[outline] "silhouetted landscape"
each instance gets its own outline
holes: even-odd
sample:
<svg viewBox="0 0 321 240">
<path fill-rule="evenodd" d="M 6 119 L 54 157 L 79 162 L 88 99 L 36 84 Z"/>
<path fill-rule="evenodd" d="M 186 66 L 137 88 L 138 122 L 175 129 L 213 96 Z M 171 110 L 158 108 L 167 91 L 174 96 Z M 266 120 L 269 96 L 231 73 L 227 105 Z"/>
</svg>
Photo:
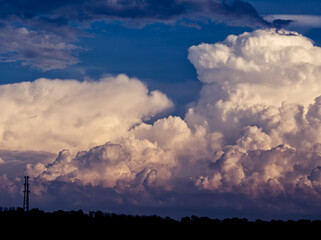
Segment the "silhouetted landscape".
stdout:
<svg viewBox="0 0 321 240">
<path fill-rule="evenodd" d="M 82 210 L 74 211 L 61 211 L 47 212 L 37 209 L 33 209 L 29 211 L 25 211 L 21 208 L 0 208 L 0 225 L 3 232 L 10 229 L 13 234 L 24 234 L 24 232 L 45 233 L 52 237 L 60 234 L 76 236 L 94 236 L 100 234 L 105 234 L 109 236 L 117 233 L 119 237 L 124 236 L 132 236 L 139 235 L 147 238 L 151 232 L 150 238 L 155 238 L 166 235 L 189 236 L 197 234 L 197 236 L 204 236 L 216 238 L 223 235 L 226 237 L 231 236 L 256 236 L 260 238 L 265 237 L 273 237 L 282 235 L 287 236 L 297 236 L 301 234 L 305 236 L 317 234 L 321 228 L 321 220 L 299 220 L 295 221 L 291 220 L 285 221 L 278 220 L 264 221 L 260 220 L 250 221 L 244 218 L 229 218 L 221 220 L 206 217 L 188 216 L 184 217 L 180 220 L 176 220 L 168 217 L 164 218 L 156 215 L 148 216 L 136 216 L 130 215 L 109 213 L 100 211 L 92 211 L 86 214 Z M 16 232 L 12 229 L 20 229 Z"/>
</svg>

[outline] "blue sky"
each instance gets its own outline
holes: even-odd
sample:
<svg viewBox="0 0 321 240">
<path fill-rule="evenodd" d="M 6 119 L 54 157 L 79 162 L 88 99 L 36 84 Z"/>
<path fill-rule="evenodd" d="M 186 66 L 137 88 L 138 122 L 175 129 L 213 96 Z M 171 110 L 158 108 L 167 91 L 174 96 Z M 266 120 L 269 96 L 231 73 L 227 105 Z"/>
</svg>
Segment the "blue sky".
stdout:
<svg viewBox="0 0 321 240">
<path fill-rule="evenodd" d="M 198 214 L 225 217 L 237 216 L 255 218 L 289 217 L 294 218 L 303 217 L 318 218 L 321 214 L 319 206 L 314 197 L 320 198 L 321 175 L 320 140 L 313 129 L 321 129 L 319 111 L 320 62 L 321 32 L 321 2 L 317 0 L 251 0 L 245 1 L 235 0 L 117 0 L 19 1 L 0 0 L 0 104 L 2 111 L 0 126 L 0 182 L 8 193 L 7 197 L 0 197 L 0 206 L 21 202 L 19 189 L 24 171 L 32 176 L 34 197 L 33 202 L 43 209 L 72 208 L 97 209 L 165 215 L 171 213 L 176 217 L 191 214 Z"/>
</svg>

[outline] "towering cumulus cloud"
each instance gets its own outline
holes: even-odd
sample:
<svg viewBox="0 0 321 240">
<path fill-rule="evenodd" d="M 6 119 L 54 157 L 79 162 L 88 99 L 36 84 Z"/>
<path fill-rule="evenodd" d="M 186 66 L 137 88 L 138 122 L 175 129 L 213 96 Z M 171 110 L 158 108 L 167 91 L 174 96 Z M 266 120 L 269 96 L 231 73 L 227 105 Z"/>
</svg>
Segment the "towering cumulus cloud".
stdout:
<svg viewBox="0 0 321 240">
<path fill-rule="evenodd" d="M 48 195 L 60 182 L 90 188 L 98 199 L 104 199 L 110 204 L 132 204 L 136 206 L 180 207 L 209 208 L 265 209 L 271 213 L 290 213 L 299 210 L 303 214 L 311 213 L 318 207 L 321 197 L 321 137 L 319 133 L 321 129 L 321 51 L 311 40 L 297 33 L 283 30 L 267 29 L 229 36 L 222 42 L 211 44 L 202 44 L 190 47 L 188 58 L 195 67 L 203 86 L 198 101 L 191 105 L 184 119 L 171 116 L 157 120 L 151 125 L 142 121 L 169 107 L 171 102 L 159 92 L 148 92 L 140 82 L 123 76 L 105 79 L 97 83 L 62 82 L 45 80 L 2 87 L 2 102 L 8 103 L 21 114 L 7 113 L 10 119 L 3 119 L 3 136 L 9 141 L 5 147 L 14 146 L 14 137 L 29 136 L 31 126 L 38 126 L 36 133 L 28 142 L 20 142 L 23 147 L 34 146 L 38 148 L 59 149 L 61 143 L 67 143 L 71 148 L 84 149 L 76 154 L 66 150 L 61 151 L 56 160 L 50 163 L 40 162 L 27 165 L 27 171 L 39 185 L 33 191 L 40 197 L 44 191 Z M 19 97 L 30 95 L 30 91 L 34 92 L 30 100 L 42 99 L 38 104 L 18 108 Z M 108 189 L 109 199 L 105 199 L 101 189 Z M 23 128 L 17 123 L 18 117 L 24 121 Z M 50 127 L 58 128 L 57 132 L 49 131 Z M 45 94 L 49 102 L 42 103 Z M 81 196 L 76 202 L 81 206 L 81 201 Z M 102 144 L 88 149 L 96 143 Z"/>
<path fill-rule="evenodd" d="M 189 58 L 196 68 L 200 80 L 205 84 L 196 107 L 189 110 L 185 119 L 192 125 L 204 125 L 211 131 L 223 131 L 225 140 L 230 144 L 235 144 L 238 134 L 242 134 L 242 127 L 255 126 L 261 129 L 273 139 L 274 144 L 280 144 L 289 141 L 297 147 L 293 142 L 298 137 L 290 137 L 304 129 L 306 122 L 304 111 L 315 108 L 309 105 L 314 103 L 321 92 L 320 82 L 321 62 L 321 49 L 313 45 L 312 41 L 294 32 L 279 31 L 271 30 L 258 30 L 251 33 L 245 33 L 238 36 L 230 35 L 224 42 L 215 44 L 202 44 L 198 46 L 194 46 L 189 49 Z"/>
<path fill-rule="evenodd" d="M 223 192 L 233 192 L 237 191 L 248 194 L 253 197 L 268 194 L 276 195 L 285 194 L 293 194 L 304 190 L 317 195 L 319 200 L 317 183 L 319 179 L 313 175 L 318 172 L 321 159 L 320 150 L 321 139 L 317 131 L 320 127 L 321 61 L 321 49 L 313 45 L 312 41 L 295 32 L 271 30 L 258 30 L 251 33 L 245 33 L 238 36 L 228 36 L 224 42 L 213 44 L 203 44 L 189 48 L 189 58 L 196 68 L 199 78 L 204 84 L 200 99 L 187 113 L 186 120 L 192 128 L 203 126 L 208 133 L 219 133 L 221 137 L 222 147 L 218 158 L 212 158 L 206 175 L 198 178 L 197 185 L 202 188 Z"/>
</svg>

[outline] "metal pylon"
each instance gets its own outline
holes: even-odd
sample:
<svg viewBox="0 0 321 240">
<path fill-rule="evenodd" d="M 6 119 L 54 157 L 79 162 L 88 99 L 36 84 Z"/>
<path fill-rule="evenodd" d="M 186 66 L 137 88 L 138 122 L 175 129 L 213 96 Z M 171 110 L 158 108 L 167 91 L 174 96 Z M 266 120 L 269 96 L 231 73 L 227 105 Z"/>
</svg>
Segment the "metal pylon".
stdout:
<svg viewBox="0 0 321 240">
<path fill-rule="evenodd" d="M 24 185 L 24 189 L 23 194 L 24 192 L 23 208 L 24 211 L 29 211 L 29 192 L 30 194 L 29 187 L 29 176 L 24 176 L 25 181 Z"/>
</svg>

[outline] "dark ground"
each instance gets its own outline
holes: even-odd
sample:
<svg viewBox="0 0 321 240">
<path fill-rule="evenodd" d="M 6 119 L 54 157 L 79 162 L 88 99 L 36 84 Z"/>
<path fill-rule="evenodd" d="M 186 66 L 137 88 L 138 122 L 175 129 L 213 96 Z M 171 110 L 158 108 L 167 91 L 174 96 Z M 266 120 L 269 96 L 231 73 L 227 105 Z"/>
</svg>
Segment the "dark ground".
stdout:
<svg viewBox="0 0 321 240">
<path fill-rule="evenodd" d="M 247 219 L 233 218 L 220 220 L 194 216 L 182 218 L 180 221 L 169 218 L 164 218 L 157 216 L 147 216 L 119 215 L 98 211 L 86 213 L 82 211 L 65 211 L 45 212 L 37 209 L 33 209 L 28 212 L 24 212 L 21 208 L 16 208 L 6 209 L 0 208 L 0 228 L 2 233 L 10 233 L 2 236 L 10 236 L 10 239 L 16 236 L 33 236 L 33 238 L 52 239 L 57 237 L 65 239 L 78 237 L 94 239 L 109 239 L 135 237 L 154 239 L 165 238 L 180 238 L 199 239 L 203 238 L 208 239 L 212 239 L 242 237 L 259 239 L 276 238 L 297 238 L 320 237 L 321 227 L 321 221 L 317 220 L 313 220 L 283 221 L 279 220 L 265 221 L 258 220 L 254 221 L 248 221 Z"/>
</svg>

